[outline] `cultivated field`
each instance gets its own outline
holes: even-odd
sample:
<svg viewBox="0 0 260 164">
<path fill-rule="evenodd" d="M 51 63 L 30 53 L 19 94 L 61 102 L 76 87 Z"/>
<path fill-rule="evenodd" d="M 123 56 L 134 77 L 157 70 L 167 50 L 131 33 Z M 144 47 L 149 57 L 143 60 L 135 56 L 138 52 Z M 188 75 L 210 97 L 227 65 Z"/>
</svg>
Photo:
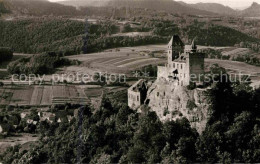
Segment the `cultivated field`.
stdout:
<svg viewBox="0 0 260 164">
<path fill-rule="evenodd" d="M 238 72 L 249 74 L 259 74 L 260 76 L 260 67 L 255 66 L 247 64 L 247 63 L 240 62 L 234 61 L 225 60 L 213 59 L 205 59 L 206 66 L 208 65 L 217 64 L 222 67 L 223 67 L 228 70 L 233 72 L 240 73 Z"/>
<path fill-rule="evenodd" d="M 148 45 L 150 46 L 127 47 L 116 49 L 111 49 L 104 52 L 71 56 L 68 56 L 69 59 L 76 59 L 82 62 L 82 64 L 78 66 L 72 66 L 60 68 L 59 73 L 74 74 L 79 73 L 92 75 L 97 72 L 118 74 L 122 73 L 131 76 L 133 71 L 150 64 L 157 65 L 166 63 L 166 58 L 158 58 L 152 57 L 151 52 L 160 52 L 164 54 L 166 50 L 166 45 Z M 92 98 L 97 98 L 103 93 L 104 89 L 99 86 L 79 85 L 58 85 L 54 86 L 48 85 L 37 86 L 15 85 L 6 85 L 0 89 L 0 105 L 21 105 L 44 106 L 55 104 L 74 103 L 89 104 Z M 256 82 L 260 80 L 260 67 L 253 66 L 245 63 L 232 61 L 213 59 L 205 59 L 205 63 L 207 70 L 211 65 L 216 64 L 227 69 L 229 73 L 239 73 L 239 72 L 252 75 L 253 82 Z M 226 55 L 235 55 L 247 53 L 248 49 L 232 47 L 209 47 L 221 50 Z M 199 49 L 210 48 L 199 46 Z"/>
<path fill-rule="evenodd" d="M 92 74 L 95 72 L 120 73 L 128 74 L 132 71 L 150 64 L 155 65 L 166 63 L 166 58 L 158 58 L 152 57 L 148 54 L 152 52 L 157 52 L 166 53 L 167 45 L 146 45 L 148 46 L 129 47 L 125 47 L 118 49 L 111 49 L 104 52 L 88 54 L 77 55 L 68 57 L 70 59 L 76 59 L 82 61 L 82 65 L 78 66 L 72 66 L 64 68 L 61 70 L 67 73 L 75 73 L 75 72 Z M 255 73 L 260 72 L 260 67 L 252 66 L 248 64 L 239 62 L 232 61 L 228 61 L 213 59 L 206 59 L 206 64 L 213 64 L 214 62 L 230 70 Z M 212 48 L 213 49 L 219 50 L 225 55 L 235 56 L 249 53 L 254 54 L 252 51 L 246 48 L 226 47 L 214 47 L 198 46 L 198 49 Z"/>
<path fill-rule="evenodd" d="M 88 95 L 85 94 L 85 90 L 88 86 L 87 85 L 83 86 L 69 85 L 60 85 L 50 86 L 44 85 L 46 86 L 40 86 L 16 85 L 10 86 L 12 85 L 7 85 L 1 88 L 0 89 L 0 105 L 9 105 L 42 106 L 48 106 L 54 104 L 61 104 L 70 103 L 74 104 L 78 103 L 83 104 L 89 104 L 91 95 L 86 96 Z"/>
<path fill-rule="evenodd" d="M 149 45 L 147 46 L 129 47 L 125 47 L 117 49 L 111 49 L 104 52 L 88 54 L 77 55 L 67 57 L 70 59 L 76 59 L 82 62 L 82 66 L 72 66 L 64 68 L 61 70 L 67 73 L 73 73 L 77 72 L 80 73 L 84 73 L 92 75 L 95 72 L 118 73 L 128 74 L 132 71 L 150 64 L 155 65 L 161 64 L 165 62 L 165 59 L 152 57 L 148 54 L 151 52 L 162 51 L 166 51 L 166 45 Z"/>
</svg>

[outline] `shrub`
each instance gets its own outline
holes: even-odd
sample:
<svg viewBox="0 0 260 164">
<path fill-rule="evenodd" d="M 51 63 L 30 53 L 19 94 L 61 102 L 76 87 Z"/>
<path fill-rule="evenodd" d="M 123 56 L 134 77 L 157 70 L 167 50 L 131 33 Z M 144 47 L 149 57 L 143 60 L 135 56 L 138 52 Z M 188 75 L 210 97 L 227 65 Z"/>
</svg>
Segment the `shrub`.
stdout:
<svg viewBox="0 0 260 164">
<path fill-rule="evenodd" d="M 191 110 L 197 107 L 194 101 L 188 100 L 186 108 L 189 108 L 187 109 Z"/>
<path fill-rule="evenodd" d="M 13 55 L 13 52 L 10 48 L 0 47 L 0 62 L 8 61 L 12 59 Z"/>
<path fill-rule="evenodd" d="M 167 116 L 165 115 L 169 114 L 169 110 L 166 108 L 165 107 L 163 114 L 163 116 Z"/>
<path fill-rule="evenodd" d="M 54 52 L 48 52 L 42 54 L 31 56 L 33 57 L 23 58 L 18 60 L 10 63 L 7 68 L 9 73 L 14 74 L 45 74 L 52 73 L 55 69 L 55 68 L 66 65 L 70 65 L 74 62 L 72 62 L 68 59 L 62 57 L 62 55 L 58 54 L 57 54 Z"/>
<path fill-rule="evenodd" d="M 188 90 L 192 90 L 196 88 L 196 83 L 192 83 L 188 85 L 187 88 Z"/>
</svg>

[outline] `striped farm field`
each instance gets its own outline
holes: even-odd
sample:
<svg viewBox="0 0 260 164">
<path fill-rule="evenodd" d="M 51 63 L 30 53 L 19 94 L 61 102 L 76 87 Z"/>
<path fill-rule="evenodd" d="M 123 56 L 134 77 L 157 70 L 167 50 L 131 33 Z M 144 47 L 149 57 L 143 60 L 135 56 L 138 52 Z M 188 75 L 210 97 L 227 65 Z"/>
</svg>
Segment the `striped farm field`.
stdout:
<svg viewBox="0 0 260 164">
<path fill-rule="evenodd" d="M 144 59 L 150 59 L 147 57 L 137 57 L 135 58 L 131 58 L 123 60 L 113 63 L 113 64 L 117 66 L 125 64 L 136 61 Z"/>
<path fill-rule="evenodd" d="M 103 92 L 103 88 L 87 88 L 84 90 L 86 95 L 89 97 L 97 97 L 101 96 L 102 92 Z"/>
<path fill-rule="evenodd" d="M 113 58 L 106 58 L 105 57 L 106 61 L 100 63 L 105 64 L 113 64 L 113 63 L 121 61 L 125 59 L 128 59 L 130 57 L 117 57 Z"/>
<path fill-rule="evenodd" d="M 32 86 L 18 87 L 17 85 L 14 89 L 13 87 L 13 94 L 10 104 L 13 105 L 19 104 L 22 105 L 30 105 L 31 100 L 34 89 Z"/>
<path fill-rule="evenodd" d="M 84 88 L 83 88 L 79 86 L 80 87 L 76 87 L 77 91 L 79 95 L 79 97 L 86 97 L 84 90 Z"/>
<path fill-rule="evenodd" d="M 65 86 L 63 85 L 59 85 L 55 86 L 52 86 L 53 94 L 54 99 L 56 97 L 67 97 L 66 93 L 65 92 Z"/>
<path fill-rule="evenodd" d="M 131 62 L 120 65 L 117 66 L 119 67 L 131 67 L 139 65 L 145 65 L 145 63 L 150 63 L 152 61 L 153 62 L 158 60 L 160 59 L 154 58 L 147 58 L 149 59 L 144 59 L 138 60 L 138 59 L 134 61 L 131 61 Z"/>
<path fill-rule="evenodd" d="M 36 86 L 33 91 L 32 98 L 31 97 L 30 105 L 37 105 L 41 104 L 42 97 L 44 88 L 43 86 Z"/>
<path fill-rule="evenodd" d="M 31 86 L 27 85 L 17 85 L 13 86 L 9 85 L 7 85 L 2 88 L 0 88 L 0 105 L 14 105 L 12 106 L 21 105 L 19 106 L 24 105 L 29 106 L 27 105 L 36 106 L 48 106 L 54 104 L 63 104 L 68 103 L 77 104 L 81 104 L 85 105 L 90 103 L 90 99 L 86 95 L 84 91 L 85 86 L 65 85 L 54 85 L 56 86 L 43 85 L 39 86 L 35 85 Z"/>
<path fill-rule="evenodd" d="M 74 87 L 76 86 L 70 86 L 68 87 L 69 91 L 70 98 L 74 97 L 78 97 L 78 93 L 76 88 Z"/>
<path fill-rule="evenodd" d="M 41 105 L 50 105 L 52 101 L 52 93 L 53 95 L 52 90 L 52 86 L 44 86 L 43 94 L 42 98 Z"/>
<path fill-rule="evenodd" d="M 143 67 L 150 64 L 155 65 L 161 64 L 166 62 L 166 60 L 161 59 L 154 57 L 148 55 L 158 51 L 163 52 L 167 47 L 167 45 L 146 45 L 148 46 L 127 47 L 123 47 L 107 50 L 103 52 L 87 54 L 69 56 L 66 58 L 78 60 L 82 62 L 81 66 L 74 67 L 76 66 L 70 66 L 62 69 L 63 72 L 68 74 L 78 72 L 83 72 L 92 75 L 93 72 L 105 72 L 109 74 L 115 73 L 118 74 L 129 74 L 135 69 Z"/>
</svg>

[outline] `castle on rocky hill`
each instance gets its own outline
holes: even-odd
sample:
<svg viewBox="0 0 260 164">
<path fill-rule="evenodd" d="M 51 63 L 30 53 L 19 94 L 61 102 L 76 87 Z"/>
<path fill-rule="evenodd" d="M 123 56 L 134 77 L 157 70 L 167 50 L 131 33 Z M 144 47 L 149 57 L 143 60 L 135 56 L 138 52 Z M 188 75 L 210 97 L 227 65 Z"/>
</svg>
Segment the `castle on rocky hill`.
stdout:
<svg viewBox="0 0 260 164">
<path fill-rule="evenodd" d="M 190 85 L 192 83 L 200 84 L 201 79 L 202 80 L 204 73 L 204 54 L 202 53 L 197 52 L 197 47 L 195 44 L 194 39 L 191 45 L 184 45 L 179 36 L 175 35 L 174 35 L 168 44 L 168 53 L 167 51 L 168 57 L 168 61 L 166 65 L 167 66 L 158 66 L 158 78 L 162 77 L 168 80 L 175 82 L 177 85 L 184 86 Z"/>
<path fill-rule="evenodd" d="M 197 51 L 197 47 L 193 39 L 192 45 L 184 45 L 178 35 L 174 35 L 167 46 L 167 64 L 164 66 L 158 66 L 157 78 L 156 81 L 151 84 L 142 79 L 137 82 L 128 89 L 128 106 L 135 110 L 139 110 L 142 105 L 145 104 L 153 111 L 155 111 L 158 116 L 162 121 L 171 120 L 175 120 L 182 117 L 186 117 L 190 122 L 192 127 L 196 128 L 199 133 L 203 131 L 210 114 L 209 107 L 209 103 L 207 103 L 207 99 L 209 96 L 207 92 L 209 88 L 203 88 L 188 89 L 188 85 L 199 86 L 203 80 L 204 70 L 204 54 Z"/>
</svg>

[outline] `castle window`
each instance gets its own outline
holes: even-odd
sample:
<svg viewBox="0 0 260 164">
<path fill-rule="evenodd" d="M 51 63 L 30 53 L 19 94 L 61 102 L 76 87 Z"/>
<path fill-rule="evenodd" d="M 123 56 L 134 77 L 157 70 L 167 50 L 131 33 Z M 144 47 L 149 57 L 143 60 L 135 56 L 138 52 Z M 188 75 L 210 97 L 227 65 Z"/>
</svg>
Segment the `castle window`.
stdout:
<svg viewBox="0 0 260 164">
<path fill-rule="evenodd" d="M 139 101 L 139 96 L 137 96 L 137 101 Z"/>
<path fill-rule="evenodd" d="M 182 68 L 182 63 L 181 65 L 181 70 Z"/>
<path fill-rule="evenodd" d="M 157 96 L 159 96 L 159 92 L 157 92 Z"/>
<path fill-rule="evenodd" d="M 181 86 L 183 86 L 183 81 L 181 81 Z"/>
<path fill-rule="evenodd" d="M 177 70 L 179 68 L 179 64 L 177 64 Z"/>
<path fill-rule="evenodd" d="M 173 68 L 175 68 L 175 63 L 173 63 Z"/>
</svg>

